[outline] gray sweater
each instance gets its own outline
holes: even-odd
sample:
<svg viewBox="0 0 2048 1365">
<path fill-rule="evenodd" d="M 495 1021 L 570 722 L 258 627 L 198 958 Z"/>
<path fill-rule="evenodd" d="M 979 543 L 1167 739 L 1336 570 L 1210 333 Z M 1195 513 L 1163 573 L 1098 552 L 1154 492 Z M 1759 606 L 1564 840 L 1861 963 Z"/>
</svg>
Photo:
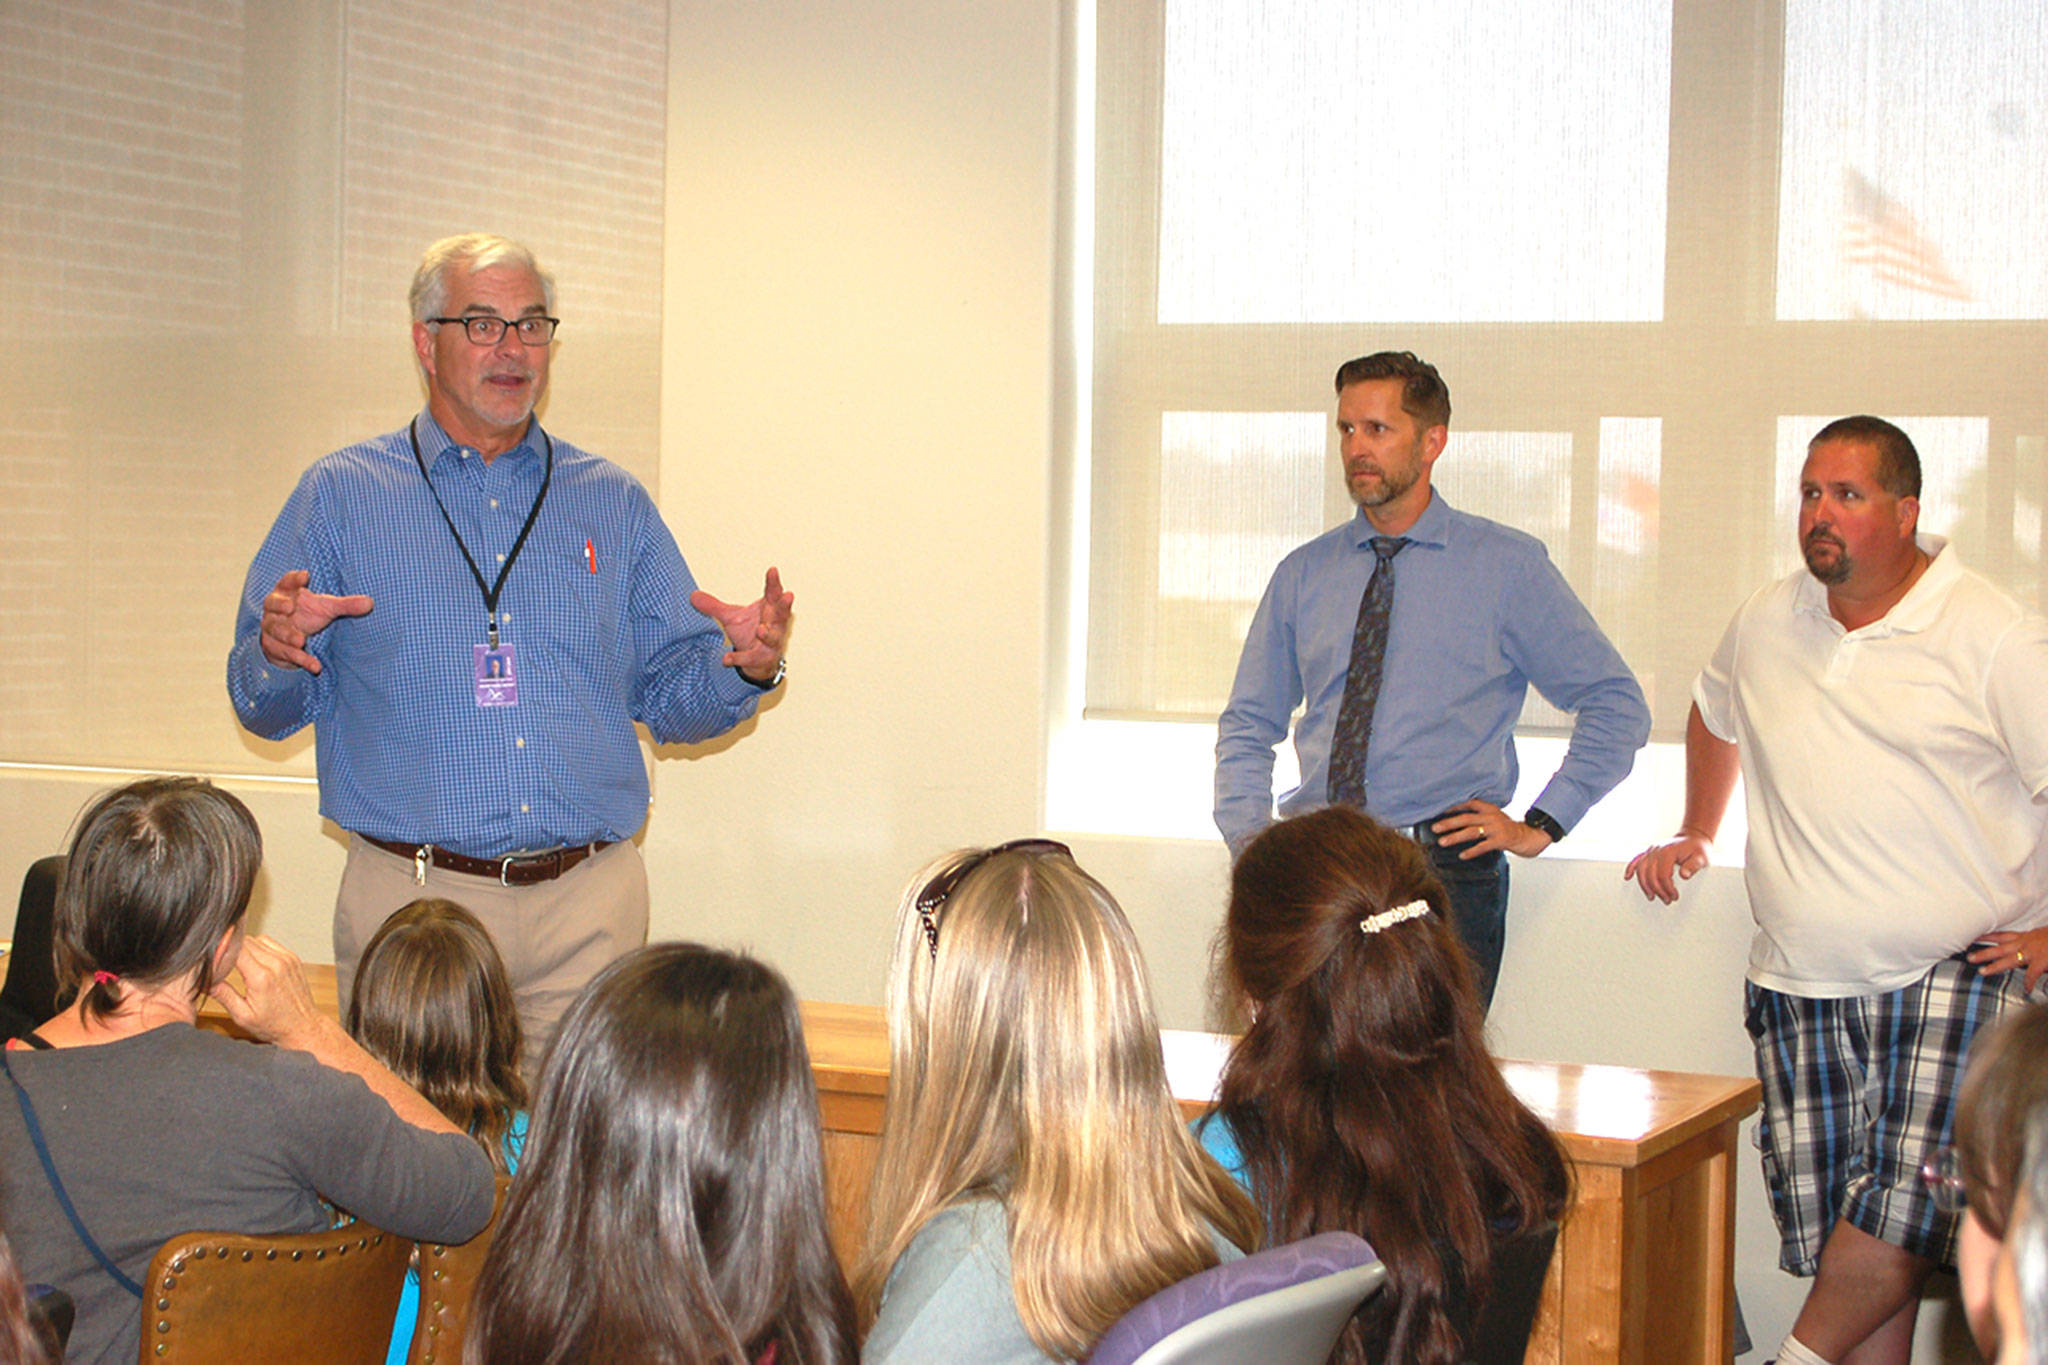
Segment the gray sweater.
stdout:
<svg viewBox="0 0 2048 1365">
<path fill-rule="evenodd" d="M 875 1323 L 862 1352 L 863 1365 L 928 1365 L 942 1360 L 950 1365 L 1045 1365 L 1052 1360 L 1031 1340 L 1015 1303 L 1006 1210 L 999 1201 L 982 1197 L 951 1206 L 933 1217 L 911 1241 L 887 1277 Z M 1212 1230 L 1211 1241 L 1221 1262 L 1239 1260 L 1245 1253 Z"/>
<path fill-rule="evenodd" d="M 304 1053 L 241 1042 L 173 1023 L 115 1043 L 42 1051 L 9 1051 L 7 1063 L 33 1103 L 57 1170 L 85 1226 L 124 1273 L 139 1281 L 158 1245 L 188 1230 L 283 1234 L 321 1230 L 333 1221 L 320 1196 L 372 1224 L 403 1237 L 452 1242 L 467 1239 L 488 1222 L 495 1194 L 490 1164 L 478 1144 L 462 1135 L 429 1133 L 404 1122 L 359 1078 L 324 1067 Z M 13 1086 L 0 1077 L 0 1219 L 27 1280 L 65 1288 L 78 1308 L 66 1360 L 126 1365 L 137 1358 L 141 1308 L 95 1262 L 63 1214 L 31 1143 Z"/>
</svg>

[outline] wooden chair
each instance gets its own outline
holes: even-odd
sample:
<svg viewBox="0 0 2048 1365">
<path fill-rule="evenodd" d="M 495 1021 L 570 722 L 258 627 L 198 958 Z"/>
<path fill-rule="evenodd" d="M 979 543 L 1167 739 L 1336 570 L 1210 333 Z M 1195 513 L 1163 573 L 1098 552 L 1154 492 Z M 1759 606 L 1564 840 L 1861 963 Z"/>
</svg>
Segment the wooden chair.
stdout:
<svg viewBox="0 0 2048 1365">
<path fill-rule="evenodd" d="M 172 1238 L 156 1251 L 144 1281 L 140 1365 L 165 1362 L 290 1361 L 297 1365 L 378 1365 L 384 1358 L 413 1243 L 358 1222 L 318 1233 L 266 1236 L 195 1232 Z"/>
<path fill-rule="evenodd" d="M 461 1361 L 470 1300 L 503 1209 L 512 1176 L 498 1175 L 493 1217 L 483 1230 L 465 1244 L 449 1245 L 422 1242 L 418 1244 L 418 1266 L 420 1278 L 419 1310 L 407 1359 L 408 1365 L 456 1365 Z"/>
</svg>

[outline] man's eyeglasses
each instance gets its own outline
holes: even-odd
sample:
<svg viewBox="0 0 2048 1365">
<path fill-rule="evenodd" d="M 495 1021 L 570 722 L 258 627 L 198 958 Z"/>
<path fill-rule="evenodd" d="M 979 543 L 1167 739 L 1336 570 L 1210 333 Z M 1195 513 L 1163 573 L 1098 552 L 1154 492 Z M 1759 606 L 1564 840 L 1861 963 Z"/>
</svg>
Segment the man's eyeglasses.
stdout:
<svg viewBox="0 0 2048 1365">
<path fill-rule="evenodd" d="M 460 317 L 437 317 L 424 319 L 431 324 L 461 324 L 466 328 L 469 340 L 477 345 L 495 345 L 501 340 L 508 326 L 514 328 L 521 342 L 529 346 L 541 346 L 550 343 L 561 320 L 544 316 L 526 316 L 513 321 L 485 313 Z"/>
<path fill-rule="evenodd" d="M 1966 1206 L 1965 1184 L 1960 1156 L 1952 1145 L 1940 1149 L 1922 1165 L 1920 1176 L 1938 1210 L 1948 1214 L 1960 1213 Z"/>
<path fill-rule="evenodd" d="M 938 920 L 947 900 L 968 875 L 995 856 L 1011 852 L 1033 852 L 1054 853 L 1071 858 L 1071 850 L 1061 842 L 1040 838 L 1027 838 L 1009 842 L 971 854 L 948 870 L 936 875 L 917 896 L 915 905 L 934 963 L 937 955 L 939 926 Z"/>
</svg>

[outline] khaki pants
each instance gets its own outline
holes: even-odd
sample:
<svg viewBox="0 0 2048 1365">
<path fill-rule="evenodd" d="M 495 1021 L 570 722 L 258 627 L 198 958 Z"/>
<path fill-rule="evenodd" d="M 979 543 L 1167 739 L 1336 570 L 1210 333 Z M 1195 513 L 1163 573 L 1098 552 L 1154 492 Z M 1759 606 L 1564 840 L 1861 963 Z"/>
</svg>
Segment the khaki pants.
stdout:
<svg viewBox="0 0 2048 1365">
<path fill-rule="evenodd" d="M 523 1070 L 530 1087 L 538 1085 L 541 1062 L 559 1021 L 584 985 L 613 960 L 646 943 L 649 902 L 644 862 L 636 845 L 624 840 L 585 860 L 556 880 L 523 887 L 504 887 L 495 880 L 428 867 L 425 885 L 416 882 L 414 860 L 388 852 L 352 835 L 337 898 L 333 946 L 344 1019 L 356 968 L 366 944 L 389 915 L 419 897 L 450 899 L 473 913 L 493 936 L 511 979 L 525 1037 Z"/>
</svg>

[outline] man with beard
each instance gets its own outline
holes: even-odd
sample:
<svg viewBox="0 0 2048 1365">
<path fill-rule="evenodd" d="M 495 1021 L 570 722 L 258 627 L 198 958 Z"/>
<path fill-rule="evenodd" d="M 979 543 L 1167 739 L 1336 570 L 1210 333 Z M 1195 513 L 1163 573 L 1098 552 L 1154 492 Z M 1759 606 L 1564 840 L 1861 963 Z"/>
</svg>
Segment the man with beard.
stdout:
<svg viewBox="0 0 2048 1365">
<path fill-rule="evenodd" d="M 321 812 L 351 833 L 333 940 L 344 999 L 362 948 L 389 914 L 417 897 L 442 896 L 466 906 L 489 927 L 512 975 L 531 1065 L 582 984 L 646 937 L 646 874 L 632 837 L 646 819 L 650 789 L 634 722 L 660 742 L 700 742 L 731 729 L 780 683 L 792 601 L 771 567 L 761 599 L 736 607 L 700 591 L 645 489 L 621 468 L 548 435 L 532 415 L 546 388 L 555 328 L 553 281 L 524 246 L 486 233 L 444 239 L 428 249 L 411 285 L 412 340 L 428 394 L 426 409 L 394 433 L 326 455 L 305 473 L 254 560 L 240 605 L 226 681 L 241 722 L 273 740 L 315 724 Z"/>
<path fill-rule="evenodd" d="M 1799 533 L 1807 568 L 1760 590 L 1740 609 L 1695 685 L 1687 738 L 1687 799 L 1679 837 L 1639 854 L 1623 874 L 1666 903 L 1704 866 L 1739 771 L 1744 780 L 1749 833 L 1745 881 L 1756 925 L 1747 975 L 1747 1017 L 1765 1097 L 1760 1143 L 1786 1271 L 1815 1278 L 1779 1363 L 1908 1361 L 1922 1282 L 1935 1264 L 1953 1264 L 1956 1204 L 1942 1197 L 1941 1157 L 1950 1139 L 1956 1086 L 1972 1036 L 2029 988 L 2048 964 L 2048 688 L 2048 623 L 1963 565 L 1940 537 L 1918 534 L 1919 456 L 1904 431 L 1874 416 L 1852 416 L 1829 423 L 1812 439 L 1801 475 Z"/>
<path fill-rule="evenodd" d="M 1337 803 L 1361 808 L 1427 846 L 1489 1004 L 1501 961 L 1508 887 L 1506 851 L 1530 858 L 1563 835 L 1628 772 L 1651 727 L 1649 712 L 1636 680 L 1535 538 L 1454 508 L 1431 489 L 1430 472 L 1449 439 L 1450 397 L 1437 369 L 1407 352 L 1383 352 L 1346 362 L 1335 377 L 1341 457 L 1358 516 L 1287 555 L 1271 579 L 1248 633 L 1229 703 L 1220 717 L 1215 784 L 1217 825 L 1235 854 L 1274 817 L 1273 756 L 1297 704 L 1307 704 L 1293 735 L 1302 783 L 1278 799 L 1282 815 Z M 1504 812 L 1518 781 L 1513 729 L 1531 686 L 1576 719 L 1563 764 L 1519 820 Z"/>
</svg>

